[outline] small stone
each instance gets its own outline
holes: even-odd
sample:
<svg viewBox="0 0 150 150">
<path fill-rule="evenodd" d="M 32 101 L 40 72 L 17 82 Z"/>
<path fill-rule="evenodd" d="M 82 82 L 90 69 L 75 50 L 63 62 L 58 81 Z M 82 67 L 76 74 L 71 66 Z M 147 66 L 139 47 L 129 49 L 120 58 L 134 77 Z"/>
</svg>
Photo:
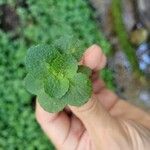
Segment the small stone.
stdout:
<svg viewBox="0 0 150 150">
<path fill-rule="evenodd" d="M 0 27 L 3 31 L 7 32 L 9 31 L 13 31 L 18 27 L 20 23 L 18 14 L 16 12 L 15 8 L 12 7 L 6 4 L 2 4 L 1 6 L 0 4 Z"/>
<path fill-rule="evenodd" d="M 142 27 L 143 28 L 138 28 L 132 31 L 130 35 L 130 40 L 132 44 L 138 45 L 146 41 L 147 41 L 148 37 L 148 33 L 147 29 L 146 29 Z"/>
<path fill-rule="evenodd" d="M 136 54 L 137 55 L 140 69 L 145 73 L 150 75 L 150 44 L 146 43 L 141 44 L 137 49 Z"/>
<path fill-rule="evenodd" d="M 142 102 L 146 105 L 150 107 L 150 90 L 148 89 L 144 89 L 139 92 L 139 97 Z"/>
</svg>

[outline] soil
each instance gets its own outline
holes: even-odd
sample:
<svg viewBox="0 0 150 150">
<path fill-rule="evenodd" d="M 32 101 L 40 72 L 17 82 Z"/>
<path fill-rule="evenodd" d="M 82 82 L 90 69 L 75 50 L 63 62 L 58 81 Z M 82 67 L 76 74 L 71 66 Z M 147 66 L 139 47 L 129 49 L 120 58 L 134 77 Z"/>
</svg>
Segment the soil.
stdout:
<svg viewBox="0 0 150 150">
<path fill-rule="evenodd" d="M 2 4 L 4 5 L 0 5 L 0 27 L 3 31 L 7 32 L 16 30 L 20 23 L 19 18 L 19 17 L 16 12 L 15 9 L 10 6 L 6 4 Z"/>
<path fill-rule="evenodd" d="M 35 111 L 36 100 L 36 96 L 34 96 L 32 97 L 30 103 L 31 101 L 30 105 L 33 111 Z"/>
<path fill-rule="evenodd" d="M 24 8 L 28 8 L 28 5 L 27 0 L 17 0 L 16 5 L 17 6 L 23 7 Z"/>
</svg>

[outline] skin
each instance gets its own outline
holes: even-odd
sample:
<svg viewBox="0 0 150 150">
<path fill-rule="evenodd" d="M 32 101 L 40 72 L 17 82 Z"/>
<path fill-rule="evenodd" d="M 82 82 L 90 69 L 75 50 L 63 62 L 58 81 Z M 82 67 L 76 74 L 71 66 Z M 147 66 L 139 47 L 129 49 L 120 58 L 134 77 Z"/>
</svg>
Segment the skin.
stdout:
<svg viewBox="0 0 150 150">
<path fill-rule="evenodd" d="M 98 71 L 104 67 L 106 63 L 106 58 L 99 46 L 94 45 L 87 49 L 82 58 L 80 64 L 90 67 L 93 71 L 91 78 L 93 85 L 93 94 L 91 98 L 87 103 L 80 107 L 69 106 L 62 111 L 58 113 L 49 113 L 43 110 L 37 101 L 36 106 L 36 118 L 41 127 L 50 140 L 54 143 L 56 149 L 61 150 L 149 150 L 150 144 L 150 115 L 146 112 L 135 106 L 121 99 L 114 93 L 106 88 L 104 83 L 98 76 Z"/>
</svg>

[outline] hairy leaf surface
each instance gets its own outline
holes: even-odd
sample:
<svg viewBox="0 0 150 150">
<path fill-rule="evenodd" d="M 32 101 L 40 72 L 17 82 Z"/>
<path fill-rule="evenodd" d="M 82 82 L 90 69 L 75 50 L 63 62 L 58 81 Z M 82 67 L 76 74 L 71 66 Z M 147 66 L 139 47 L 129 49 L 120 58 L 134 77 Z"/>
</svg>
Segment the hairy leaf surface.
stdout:
<svg viewBox="0 0 150 150">
<path fill-rule="evenodd" d="M 71 39 L 61 39 L 59 40 L 50 46 L 48 45 L 40 45 L 33 47 L 29 49 L 26 58 L 26 66 L 28 73 L 25 79 L 25 85 L 28 90 L 33 94 L 37 95 L 40 104 L 46 111 L 53 112 L 57 112 L 63 109 L 67 105 L 79 106 L 87 102 L 91 95 L 92 88 L 89 78 L 91 71 L 88 67 L 80 66 L 78 62 L 81 57 L 81 51 L 77 42 Z"/>
<path fill-rule="evenodd" d="M 91 83 L 87 76 L 87 75 L 81 73 L 77 73 L 74 77 L 75 78 L 70 79 L 70 87 L 68 91 L 62 98 L 63 101 L 67 102 L 67 104 L 75 106 L 80 106 L 89 100 L 89 97 L 90 99 L 92 89 L 91 88 Z"/>
</svg>

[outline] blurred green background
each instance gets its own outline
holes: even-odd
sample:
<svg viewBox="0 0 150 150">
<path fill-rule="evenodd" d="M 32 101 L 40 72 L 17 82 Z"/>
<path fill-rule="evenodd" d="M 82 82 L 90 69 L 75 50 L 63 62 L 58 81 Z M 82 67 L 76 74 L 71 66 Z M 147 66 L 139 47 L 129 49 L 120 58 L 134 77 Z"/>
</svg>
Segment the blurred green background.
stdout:
<svg viewBox="0 0 150 150">
<path fill-rule="evenodd" d="M 94 18 L 94 13 L 86 0 L 81 0 L 10 0 L 0 0 L 0 150 L 36 150 L 34 149 L 43 150 L 54 149 L 54 148 L 47 138 L 42 132 L 39 126 L 36 122 L 34 114 L 34 97 L 29 94 L 24 88 L 23 83 L 23 78 L 25 77 L 26 73 L 24 65 L 24 60 L 26 53 L 27 49 L 32 45 L 39 43 L 50 43 L 54 40 L 58 38 L 62 35 L 69 34 L 74 35 L 84 42 L 84 49 L 94 43 L 100 44 L 103 49 L 104 47 L 105 53 L 109 54 L 110 49 L 110 45 L 105 39 L 103 35 L 100 31 L 100 29 Z M 103 73 L 107 75 L 107 72 Z"/>
<path fill-rule="evenodd" d="M 48 139 L 43 133 L 36 121 L 34 113 L 35 101 L 35 97 L 27 92 L 24 87 L 23 82 L 26 72 L 24 65 L 24 61 L 27 50 L 31 46 L 40 43 L 46 43 L 50 44 L 55 40 L 67 34 L 77 37 L 83 44 L 83 49 L 87 48 L 91 45 L 95 43 L 101 46 L 104 52 L 108 56 L 108 63 L 106 68 L 101 73 L 102 78 L 106 81 L 108 87 L 116 91 L 122 98 L 131 99 L 131 102 L 144 108 L 150 108 L 150 60 L 150 47 L 149 40 L 150 22 L 145 15 L 146 11 L 141 12 L 139 4 L 133 0 L 67 0 L 0 0 L 0 150 L 53 150 L 54 148 Z M 142 0 L 143 3 L 148 3 L 148 0 Z M 144 8 L 149 12 L 149 7 Z"/>
</svg>

